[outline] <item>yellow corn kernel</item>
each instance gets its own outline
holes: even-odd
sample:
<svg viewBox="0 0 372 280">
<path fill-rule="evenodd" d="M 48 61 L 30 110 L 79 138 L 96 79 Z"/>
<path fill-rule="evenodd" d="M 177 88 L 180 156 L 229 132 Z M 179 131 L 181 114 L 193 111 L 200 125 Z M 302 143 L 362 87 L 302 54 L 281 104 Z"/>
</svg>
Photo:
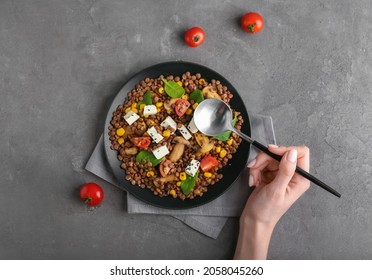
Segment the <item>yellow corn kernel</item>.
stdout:
<svg viewBox="0 0 372 280">
<path fill-rule="evenodd" d="M 176 184 L 176 186 L 180 187 L 181 185 L 181 181 L 178 181 Z"/>
<path fill-rule="evenodd" d="M 116 134 L 119 136 L 123 136 L 125 134 L 125 130 L 123 128 L 119 128 L 116 130 Z"/>
<path fill-rule="evenodd" d="M 171 133 L 170 130 L 164 130 L 163 133 L 164 138 L 165 137 L 169 137 Z"/>
<path fill-rule="evenodd" d="M 215 150 L 216 150 L 217 153 L 220 153 L 221 151 L 221 147 L 219 146 L 217 146 Z"/>
<path fill-rule="evenodd" d="M 179 177 L 181 181 L 187 180 L 186 179 L 186 173 L 185 172 L 181 172 Z"/>
<path fill-rule="evenodd" d="M 132 103 L 131 107 L 133 108 L 137 108 L 137 103 L 135 102 L 133 103 Z"/>
<path fill-rule="evenodd" d="M 167 110 L 167 114 L 169 115 L 173 112 L 171 110 Z"/>
<path fill-rule="evenodd" d="M 161 111 L 161 108 L 156 108 L 158 113 L 159 112 Z"/>
<path fill-rule="evenodd" d="M 125 109 L 125 113 L 129 113 L 127 112 L 131 111 L 131 107 L 129 107 Z"/>
<path fill-rule="evenodd" d="M 143 110 L 146 105 L 142 103 L 141 105 L 140 103 L 140 111 L 144 111 Z"/>
<path fill-rule="evenodd" d="M 148 122 L 149 126 L 153 126 L 154 125 L 154 121 L 153 120 L 149 120 Z"/>
<path fill-rule="evenodd" d="M 212 173 L 210 172 L 204 172 L 204 177 L 208 178 L 212 177 Z"/>
<path fill-rule="evenodd" d="M 118 137 L 118 142 L 120 145 L 124 143 L 124 138 L 120 137 L 119 139 Z"/>
<path fill-rule="evenodd" d="M 173 196 L 174 198 L 176 195 L 176 191 L 172 189 L 173 190 L 170 190 L 169 194 Z"/>
<path fill-rule="evenodd" d="M 197 102 L 193 104 L 192 108 L 195 110 L 199 104 Z"/>
<path fill-rule="evenodd" d="M 149 117 L 149 115 L 145 115 L 142 117 L 147 118 Z"/>
<path fill-rule="evenodd" d="M 178 81 L 177 84 L 182 87 L 183 85 L 181 81 Z"/>
<path fill-rule="evenodd" d="M 186 94 L 185 94 L 181 97 L 183 98 L 181 99 L 188 100 L 189 96 Z"/>
<path fill-rule="evenodd" d="M 161 102 L 157 102 L 156 105 L 157 108 L 159 108 L 163 106 L 163 103 Z"/>
<path fill-rule="evenodd" d="M 225 149 L 222 149 L 219 154 L 220 157 L 223 158 L 226 156 L 227 152 Z"/>
<path fill-rule="evenodd" d="M 153 177 L 154 176 L 154 172 L 152 171 L 148 171 L 146 175 L 148 176 L 146 177 Z"/>
<path fill-rule="evenodd" d="M 134 113 L 138 113 L 138 110 L 137 109 L 132 107 L 132 109 L 131 109 Z"/>
<path fill-rule="evenodd" d="M 193 109 L 188 108 L 186 112 L 185 111 L 186 115 L 191 115 L 193 111 L 191 110 Z"/>
<path fill-rule="evenodd" d="M 158 90 L 158 91 L 160 94 L 164 93 L 164 88 L 162 87 L 161 86 Z"/>
<path fill-rule="evenodd" d="M 200 78 L 202 79 L 199 79 L 198 83 L 199 81 L 199 84 L 204 84 L 205 80 L 206 79 Z"/>
<path fill-rule="evenodd" d="M 225 142 L 230 146 L 232 145 L 233 141 L 233 140 L 231 137 L 230 139 Z"/>
</svg>

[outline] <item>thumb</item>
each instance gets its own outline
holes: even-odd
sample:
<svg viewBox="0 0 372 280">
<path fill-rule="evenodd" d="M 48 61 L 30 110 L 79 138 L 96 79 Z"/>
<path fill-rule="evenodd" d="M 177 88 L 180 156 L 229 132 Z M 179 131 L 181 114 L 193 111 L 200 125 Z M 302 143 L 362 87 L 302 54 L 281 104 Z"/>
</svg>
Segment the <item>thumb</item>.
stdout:
<svg viewBox="0 0 372 280">
<path fill-rule="evenodd" d="M 294 149 L 293 149 L 288 152 L 285 153 L 282 158 L 279 165 L 279 169 L 277 175 L 273 181 L 273 182 L 276 186 L 284 191 L 288 185 L 293 176 L 295 172 L 298 152 Z"/>
</svg>

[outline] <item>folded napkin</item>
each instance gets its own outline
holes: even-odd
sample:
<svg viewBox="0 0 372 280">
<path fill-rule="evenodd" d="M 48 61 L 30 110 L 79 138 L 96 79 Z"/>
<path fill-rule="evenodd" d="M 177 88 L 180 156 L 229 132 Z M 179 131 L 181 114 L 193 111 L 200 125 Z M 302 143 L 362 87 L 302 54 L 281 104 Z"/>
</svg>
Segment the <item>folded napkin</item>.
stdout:
<svg viewBox="0 0 372 280">
<path fill-rule="evenodd" d="M 212 238 L 217 238 L 224 225 L 229 217 L 236 217 L 240 215 L 251 190 L 248 186 L 248 180 L 249 172 L 246 168 L 239 177 L 227 191 L 218 198 L 207 204 L 194 208 L 182 210 L 172 210 L 155 207 L 139 200 L 132 196 L 128 192 L 127 197 L 128 213 L 139 213 L 156 214 L 171 215 L 198 231 Z M 101 136 L 91 156 L 86 165 L 86 169 L 101 178 L 116 186 L 119 184 L 111 172 L 106 159 L 103 142 L 103 136 Z M 263 144 L 275 144 L 276 141 L 271 117 L 259 115 L 250 115 L 252 138 Z M 255 148 L 251 146 L 249 161 L 255 158 L 258 152 Z"/>
</svg>

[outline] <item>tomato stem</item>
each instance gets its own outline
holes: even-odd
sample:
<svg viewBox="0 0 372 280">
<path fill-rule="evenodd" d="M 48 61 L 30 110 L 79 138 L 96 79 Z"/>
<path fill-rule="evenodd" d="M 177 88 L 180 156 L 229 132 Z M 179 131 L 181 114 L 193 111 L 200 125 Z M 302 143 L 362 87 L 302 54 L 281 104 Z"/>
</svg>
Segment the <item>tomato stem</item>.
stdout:
<svg viewBox="0 0 372 280">
<path fill-rule="evenodd" d="M 246 27 L 253 33 L 256 31 L 254 29 L 256 25 L 256 23 L 252 23 L 254 24 L 250 24 Z"/>
<path fill-rule="evenodd" d="M 89 203 L 92 199 L 92 197 L 88 196 L 87 196 L 84 201 L 85 203 Z"/>
<path fill-rule="evenodd" d="M 199 41 L 200 40 L 200 36 L 194 36 L 193 40 L 195 43 Z"/>
</svg>

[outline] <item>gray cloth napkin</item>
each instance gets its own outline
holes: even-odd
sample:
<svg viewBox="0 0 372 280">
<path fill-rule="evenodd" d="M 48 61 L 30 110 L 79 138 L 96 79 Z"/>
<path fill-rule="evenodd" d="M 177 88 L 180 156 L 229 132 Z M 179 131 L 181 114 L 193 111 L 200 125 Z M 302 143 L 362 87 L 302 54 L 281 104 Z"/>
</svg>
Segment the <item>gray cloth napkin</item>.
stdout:
<svg viewBox="0 0 372 280">
<path fill-rule="evenodd" d="M 248 186 L 248 179 L 249 173 L 247 168 L 226 192 L 218 198 L 208 204 L 193 208 L 184 210 L 172 210 L 155 207 L 145 203 L 128 194 L 127 197 L 128 213 L 142 213 L 171 215 L 198 231 L 212 238 L 217 238 L 224 225 L 229 217 L 236 217 L 240 215 L 251 190 Z M 103 136 L 101 136 L 91 156 L 86 165 L 86 169 L 96 175 L 114 185 L 118 185 L 117 180 L 111 172 L 106 160 L 103 142 Z M 250 119 L 252 131 L 252 138 L 263 144 L 276 144 L 276 142 L 272 120 L 271 116 L 254 115 L 250 115 Z M 258 151 L 251 147 L 249 161 L 256 157 Z"/>
</svg>

